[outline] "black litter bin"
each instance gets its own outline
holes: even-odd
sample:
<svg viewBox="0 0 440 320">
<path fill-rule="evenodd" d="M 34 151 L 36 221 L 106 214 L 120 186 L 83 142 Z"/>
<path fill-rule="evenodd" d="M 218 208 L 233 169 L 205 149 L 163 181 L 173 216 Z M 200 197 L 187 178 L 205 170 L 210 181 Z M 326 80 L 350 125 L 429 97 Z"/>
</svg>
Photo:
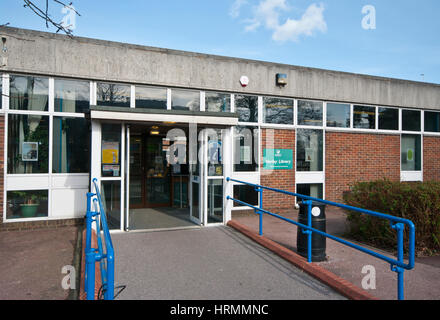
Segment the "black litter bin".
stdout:
<svg viewBox="0 0 440 320">
<path fill-rule="evenodd" d="M 317 262 L 326 260 L 326 237 L 323 236 L 314 232 L 312 235 L 312 262 Z M 312 202 L 312 228 L 316 229 L 323 232 L 326 232 L 325 204 L 317 202 Z M 297 234 L 297 252 L 302 256 L 307 258 L 308 242 L 308 235 L 302 232 L 302 228 L 298 227 Z M 298 202 L 300 208 L 298 218 L 298 222 L 304 225 L 308 226 L 308 205 L 303 202 Z"/>
</svg>

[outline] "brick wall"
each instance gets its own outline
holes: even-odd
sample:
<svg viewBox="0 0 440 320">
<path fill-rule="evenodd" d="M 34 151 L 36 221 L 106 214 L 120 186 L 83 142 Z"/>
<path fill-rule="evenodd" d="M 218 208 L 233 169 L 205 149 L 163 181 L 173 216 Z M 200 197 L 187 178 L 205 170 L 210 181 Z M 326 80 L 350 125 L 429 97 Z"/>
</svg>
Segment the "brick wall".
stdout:
<svg viewBox="0 0 440 320">
<path fill-rule="evenodd" d="M 326 135 L 326 199 L 332 201 L 341 201 L 343 192 L 349 189 L 350 185 L 358 181 L 368 181 L 383 178 L 387 178 L 394 181 L 400 181 L 400 135 L 371 134 L 353 133 L 327 132 Z"/>
<path fill-rule="evenodd" d="M 262 129 L 261 135 L 262 139 L 262 144 L 261 153 L 266 148 L 273 149 L 291 149 L 293 152 L 293 166 L 292 170 L 263 170 L 263 161 L 261 161 L 261 177 L 260 181 L 261 185 L 268 186 L 288 191 L 295 192 L 295 130 L 266 129 Z M 289 196 L 274 192 L 268 191 L 264 191 L 263 202 L 263 209 L 282 209 L 293 208 L 295 201 L 294 197 Z M 273 132 L 274 141 L 273 146 L 268 145 L 265 138 L 271 136 L 271 132 Z M 263 153 L 260 158 L 263 159 Z"/>
<path fill-rule="evenodd" d="M 433 180 L 440 181 L 440 137 L 424 136 L 423 145 L 423 150 L 424 154 L 423 159 L 423 177 L 424 181 L 428 181 Z"/>
</svg>

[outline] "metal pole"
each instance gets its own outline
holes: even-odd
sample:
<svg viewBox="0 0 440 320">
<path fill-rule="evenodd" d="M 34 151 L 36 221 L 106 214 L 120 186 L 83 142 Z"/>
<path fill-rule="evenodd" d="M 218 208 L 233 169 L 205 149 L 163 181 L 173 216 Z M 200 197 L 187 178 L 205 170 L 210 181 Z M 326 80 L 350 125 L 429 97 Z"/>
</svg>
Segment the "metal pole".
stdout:
<svg viewBox="0 0 440 320">
<path fill-rule="evenodd" d="M 399 262 L 403 263 L 403 256 L 404 252 L 403 247 L 403 237 L 404 225 L 400 223 L 399 222 L 396 226 L 397 231 L 398 249 L 397 257 Z M 400 300 L 404 300 L 404 269 L 400 267 L 397 267 L 398 277 L 398 299 Z"/>
<path fill-rule="evenodd" d="M 259 235 L 262 236 L 263 234 L 263 211 L 260 210 L 259 213 Z M 258 189 L 259 193 L 259 208 L 262 209 L 263 209 L 263 189 L 261 188 Z"/>
<path fill-rule="evenodd" d="M 94 194 L 89 192 L 87 193 L 86 216 L 86 238 L 85 255 L 87 255 L 91 250 L 91 228 L 92 223 L 91 202 L 91 198 L 92 198 Z M 86 263 L 85 268 L 85 277 L 84 282 L 85 280 L 84 288 L 86 293 L 88 289 L 87 280 L 88 282 L 88 277 L 89 269 L 88 271 L 88 266 Z"/>
</svg>

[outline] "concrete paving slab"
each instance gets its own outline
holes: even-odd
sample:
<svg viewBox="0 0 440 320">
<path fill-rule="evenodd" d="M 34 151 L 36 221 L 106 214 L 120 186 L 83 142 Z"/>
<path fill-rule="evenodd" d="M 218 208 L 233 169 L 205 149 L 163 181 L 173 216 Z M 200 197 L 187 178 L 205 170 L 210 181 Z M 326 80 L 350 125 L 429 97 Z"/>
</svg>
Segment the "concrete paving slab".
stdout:
<svg viewBox="0 0 440 320">
<path fill-rule="evenodd" d="M 237 300 L 323 300 L 346 299 L 333 290 L 296 268 L 294 266 L 240 233 L 228 227 L 223 226 L 197 229 L 156 232 L 116 234 L 112 235 L 116 257 L 116 286 L 121 285 L 127 286 L 116 299 L 145 299 L 224 300 L 228 299 Z"/>
</svg>

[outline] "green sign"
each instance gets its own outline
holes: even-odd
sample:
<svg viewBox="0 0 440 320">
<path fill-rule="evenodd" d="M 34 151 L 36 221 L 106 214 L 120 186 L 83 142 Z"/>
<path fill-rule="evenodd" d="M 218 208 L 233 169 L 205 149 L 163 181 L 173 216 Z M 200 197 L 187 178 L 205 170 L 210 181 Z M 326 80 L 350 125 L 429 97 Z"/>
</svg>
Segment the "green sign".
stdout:
<svg viewBox="0 0 440 320">
<path fill-rule="evenodd" d="M 272 170 L 289 170 L 293 169 L 293 149 L 263 149 L 263 169 Z"/>
</svg>

